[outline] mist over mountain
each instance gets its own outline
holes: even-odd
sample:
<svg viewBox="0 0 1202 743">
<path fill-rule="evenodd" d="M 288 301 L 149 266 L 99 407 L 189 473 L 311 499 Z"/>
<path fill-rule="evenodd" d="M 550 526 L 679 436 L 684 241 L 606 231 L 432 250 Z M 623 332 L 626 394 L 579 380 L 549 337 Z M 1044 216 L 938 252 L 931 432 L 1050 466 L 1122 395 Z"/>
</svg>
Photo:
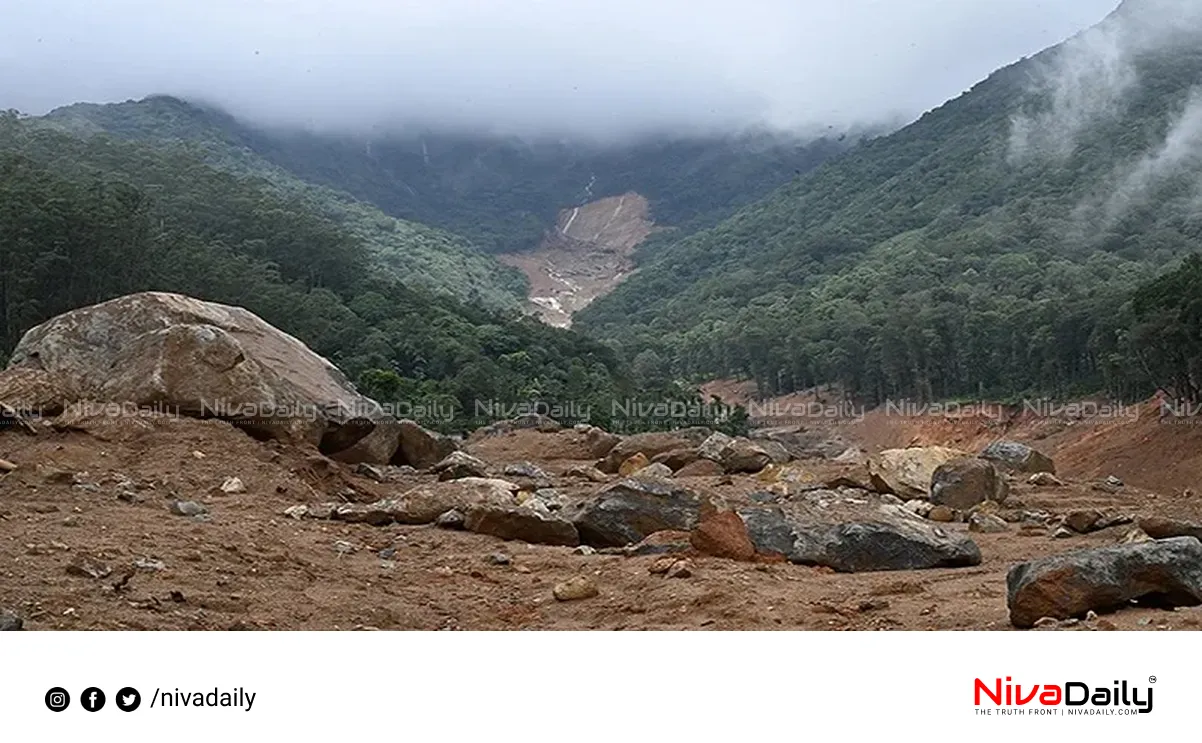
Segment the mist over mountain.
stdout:
<svg viewBox="0 0 1202 743">
<path fill-rule="evenodd" d="M 908 396 L 931 400 L 963 395 L 1070 394 L 1103 388 L 1132 395 L 1146 394 L 1166 376 L 1152 367 L 1172 368 L 1186 391 L 1198 387 L 1176 347 L 1190 347 L 1194 313 L 1174 303 L 1191 301 L 1180 291 L 1156 288 L 1154 301 L 1128 304 L 1133 288 L 1202 247 L 1202 16 L 1197 5 L 1176 0 L 1129 0 L 1102 23 L 1034 57 L 1008 66 L 902 130 L 859 146 L 716 225 L 644 257 L 635 276 L 582 312 L 575 326 L 618 343 L 626 354 L 658 359 L 683 375 L 751 377 L 763 391 L 786 392 L 832 381 L 869 400 Z M 1163 286 L 1196 285 L 1193 272 Z"/>
<path fill-rule="evenodd" d="M 411 125 L 429 129 L 613 139 L 648 133 L 702 135 L 761 127 L 785 129 L 810 137 L 831 127 L 903 122 L 957 94 L 995 68 L 1061 40 L 1112 11 L 1116 0 L 965 2 L 958 0 L 840 1 L 757 0 L 736 4 L 711 0 L 580 0 L 570 3 L 521 0 L 423 2 L 219 0 L 203 3 L 150 3 L 139 0 L 48 0 L 32 4 L 6 0 L 0 37 L 0 106 L 37 114 L 77 101 L 114 102 L 162 93 L 208 103 L 260 124 L 356 131 Z"/>
</svg>

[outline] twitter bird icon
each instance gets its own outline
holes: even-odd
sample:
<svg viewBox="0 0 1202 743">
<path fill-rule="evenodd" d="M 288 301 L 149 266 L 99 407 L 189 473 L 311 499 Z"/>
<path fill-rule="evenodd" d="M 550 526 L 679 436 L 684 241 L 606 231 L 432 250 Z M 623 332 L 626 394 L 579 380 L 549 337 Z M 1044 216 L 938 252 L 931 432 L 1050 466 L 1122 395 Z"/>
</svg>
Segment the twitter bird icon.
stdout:
<svg viewBox="0 0 1202 743">
<path fill-rule="evenodd" d="M 116 697 L 116 703 L 119 709 L 126 712 L 130 712 L 134 711 L 140 706 L 141 698 L 140 694 L 137 689 L 130 687 L 125 687 L 120 690 Z"/>
</svg>

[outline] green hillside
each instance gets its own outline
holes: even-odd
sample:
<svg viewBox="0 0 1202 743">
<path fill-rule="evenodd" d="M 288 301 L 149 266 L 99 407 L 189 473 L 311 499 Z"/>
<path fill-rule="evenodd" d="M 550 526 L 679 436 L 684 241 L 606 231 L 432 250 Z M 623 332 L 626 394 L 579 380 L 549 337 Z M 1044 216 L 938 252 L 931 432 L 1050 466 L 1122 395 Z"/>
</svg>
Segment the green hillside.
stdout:
<svg viewBox="0 0 1202 743">
<path fill-rule="evenodd" d="M 666 360 L 680 377 L 753 377 L 766 392 L 785 392 L 824 382 L 840 382 L 861 398 L 1050 394 L 1103 389 L 1132 394 L 1155 382 L 1141 367 L 1129 333 L 1131 289 L 1202 245 L 1202 125 L 1202 43 L 1198 26 L 1157 28 L 1132 5 L 1072 41 L 999 71 L 963 95 L 894 134 L 865 143 L 713 227 L 644 255 L 638 274 L 577 317 L 577 328 L 614 342 L 628 355 L 647 354 Z M 1120 49 L 1117 66 L 1104 54 Z"/>
<path fill-rule="evenodd" d="M 204 146 L 218 167 L 248 170 L 282 181 L 300 179 L 359 199 L 398 219 L 439 227 L 464 236 L 485 252 L 508 252 L 533 249 L 555 221 L 558 211 L 601 197 L 636 191 L 650 199 L 655 220 L 675 227 L 708 226 L 847 148 L 854 136 L 803 142 L 763 132 L 729 136 L 689 137 L 647 136 L 637 141 L 606 145 L 443 132 L 375 132 L 368 134 L 317 133 L 298 129 L 266 128 L 246 123 L 211 108 L 162 96 L 112 105 L 74 105 L 51 112 L 47 119 L 60 125 L 138 140 L 183 140 Z"/>
<path fill-rule="evenodd" d="M 168 97 L 153 97 L 142 101 L 108 105 L 78 104 L 62 108 L 33 123 L 85 137 L 101 135 L 120 140 L 182 149 L 217 170 L 260 180 L 287 198 L 304 201 L 307 210 L 335 223 L 370 249 L 372 270 L 414 286 L 499 309 L 517 308 L 527 292 L 525 278 L 517 271 L 504 266 L 482 253 L 463 237 L 422 224 L 394 218 L 343 191 L 310 183 L 261 157 L 238 140 L 239 124 L 226 114 Z M 117 159 L 111 159 L 109 165 L 121 166 Z"/>
</svg>

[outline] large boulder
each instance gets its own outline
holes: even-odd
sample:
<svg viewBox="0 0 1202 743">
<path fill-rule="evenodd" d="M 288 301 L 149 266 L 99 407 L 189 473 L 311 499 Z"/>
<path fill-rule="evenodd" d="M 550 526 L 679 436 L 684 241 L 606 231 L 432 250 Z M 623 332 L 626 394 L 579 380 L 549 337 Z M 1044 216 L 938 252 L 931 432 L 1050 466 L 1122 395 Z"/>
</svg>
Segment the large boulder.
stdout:
<svg viewBox="0 0 1202 743">
<path fill-rule="evenodd" d="M 424 469 L 434 467 L 459 448 L 456 442 L 447 436 L 428 430 L 411 420 L 402 420 L 397 424 L 399 443 L 397 451 L 392 463 L 398 465 L 408 465 L 418 469 Z"/>
<path fill-rule="evenodd" d="M 583 431 L 583 436 L 589 458 L 600 459 L 607 456 L 613 448 L 623 441 L 621 437 L 598 427 L 591 426 Z"/>
<path fill-rule="evenodd" d="M 1153 539 L 1168 539 L 1178 537 L 1194 537 L 1202 541 L 1202 524 L 1189 521 L 1172 519 L 1155 516 L 1139 518 L 1138 523 L 1141 530 Z"/>
<path fill-rule="evenodd" d="M 543 433 L 553 433 L 562 429 L 562 425 L 557 421 L 545 415 L 534 413 L 529 413 L 511 419 L 498 421 L 476 430 L 467 439 L 472 442 L 487 438 L 525 429 L 533 430 Z"/>
<path fill-rule="evenodd" d="M 928 498 L 935 470 L 942 465 L 954 460 L 971 456 L 965 452 L 950 448 L 934 446 L 887 450 L 869 461 L 869 473 L 875 488 L 880 492 L 893 494 L 905 499 Z"/>
<path fill-rule="evenodd" d="M 227 419 L 255 434 L 318 446 L 328 456 L 350 449 L 390 419 L 377 403 L 359 394 L 339 369 L 295 338 L 275 328 L 245 309 L 207 302 L 177 294 L 149 292 L 130 295 L 60 315 L 28 331 L 13 351 L 6 375 L 14 379 L 40 371 L 39 384 L 56 382 L 57 390 L 40 389 L 31 396 L 44 405 L 50 397 L 63 407 L 84 401 L 125 404 L 176 414 Z"/>
<path fill-rule="evenodd" d="M 69 405 L 83 398 L 82 392 L 75 387 L 73 378 L 61 373 L 56 373 L 33 367 L 11 367 L 0 372 L 0 402 L 8 406 L 16 413 L 38 417 L 59 415 Z"/>
<path fill-rule="evenodd" d="M 1004 502 L 1010 493 L 1007 481 L 990 462 L 979 458 L 962 458 L 940 465 L 933 473 L 930 488 L 930 502 L 965 511 L 985 501 Z"/>
<path fill-rule="evenodd" d="M 662 463 L 674 472 L 696 461 L 700 458 L 699 449 L 691 447 L 690 448 L 678 449 L 659 454 L 652 458 L 652 463 Z"/>
<path fill-rule="evenodd" d="M 765 442 L 771 442 L 783 448 L 790 458 L 803 460 L 816 459 L 834 459 L 849 449 L 848 441 L 836 434 L 819 426 L 811 429 L 803 427 L 787 427 L 759 429 L 751 433 L 751 438 L 763 447 Z M 774 453 L 769 447 L 765 447 L 770 453 Z M 778 461 L 775 455 L 773 461 Z"/>
<path fill-rule="evenodd" d="M 778 554 L 797 564 L 824 566 L 840 572 L 864 572 L 970 566 L 981 563 L 981 554 L 973 539 L 924 520 L 901 507 L 887 503 L 875 495 L 861 492 L 857 495 L 827 490 L 818 490 L 802 494 L 779 506 L 738 508 L 757 553 Z"/>
<path fill-rule="evenodd" d="M 732 437 L 716 431 L 704 441 L 697 450 L 700 457 L 721 464 L 725 472 L 732 474 L 739 473 L 757 473 L 774 461 L 772 455 L 762 447 L 749 439 L 742 437 Z"/>
<path fill-rule="evenodd" d="M 575 546 L 579 544 L 579 536 L 575 526 L 572 522 L 530 507 L 516 506 L 481 505 L 470 509 L 465 516 L 464 527 L 469 531 L 493 536 L 507 540 L 516 540 L 530 543 L 565 546 Z"/>
<path fill-rule="evenodd" d="M 1025 444 L 1012 441 L 998 441 L 989 445 L 981 452 L 980 457 L 995 463 L 1009 471 L 1027 473 L 1046 472 L 1052 474 L 1056 472 L 1053 460 L 1040 452 Z"/>
<path fill-rule="evenodd" d="M 756 549 L 750 538 L 746 525 L 738 514 L 732 511 L 721 511 L 704 518 L 690 536 L 690 545 L 701 553 L 727 559 L 749 561 L 755 558 Z"/>
<path fill-rule="evenodd" d="M 639 542 L 649 535 L 661 531 L 689 531 L 699 523 L 703 514 L 714 510 L 708 499 L 694 491 L 670 481 L 654 480 L 624 479 L 604 489 L 594 496 L 565 508 L 563 514 L 574 522 L 583 543 L 595 547 L 621 547 Z"/>
<path fill-rule="evenodd" d="M 395 521 L 406 524 L 431 524 L 442 514 L 452 510 L 464 513 L 481 506 L 516 506 L 517 485 L 504 480 L 468 477 L 414 488 L 397 498 L 397 504 L 393 511 Z"/>
<path fill-rule="evenodd" d="M 603 471 L 612 474 L 618 472 L 622 464 L 637 454 L 642 454 L 649 461 L 661 453 L 693 447 L 690 441 L 673 433 L 659 432 L 652 432 L 632 435 L 624 438 L 611 448 L 597 467 Z"/>
<path fill-rule="evenodd" d="M 1090 611 L 1102 611 L 1119 608 L 1135 600 L 1162 606 L 1193 606 L 1202 604 L 1202 542 L 1192 536 L 1080 551 L 1018 564 L 1011 567 L 1007 577 L 1008 605 L 1012 624 L 1020 628 L 1030 628 L 1042 617 L 1065 619 L 1082 615 Z"/>
<path fill-rule="evenodd" d="M 437 474 L 440 481 L 454 480 L 470 477 L 485 478 L 489 476 L 489 465 L 482 460 L 462 451 L 454 451 L 433 466 L 431 471 Z"/>
</svg>

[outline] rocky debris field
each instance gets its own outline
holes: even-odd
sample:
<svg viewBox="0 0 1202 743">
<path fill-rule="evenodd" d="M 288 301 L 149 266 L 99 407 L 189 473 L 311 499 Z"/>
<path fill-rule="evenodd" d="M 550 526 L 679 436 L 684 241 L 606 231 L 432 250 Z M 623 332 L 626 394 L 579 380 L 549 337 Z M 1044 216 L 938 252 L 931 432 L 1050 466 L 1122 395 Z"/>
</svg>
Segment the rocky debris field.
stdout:
<svg viewBox="0 0 1202 743">
<path fill-rule="evenodd" d="M 0 429 L 0 629 L 22 629 L 1194 629 L 1202 619 L 1202 512 L 1192 498 L 1145 492 L 1117 481 L 1078 482 L 941 449 L 897 450 L 872 458 L 797 459 L 769 444 L 699 430 L 617 437 L 594 428 L 562 429 L 547 420 L 518 420 L 479 432 L 427 467 L 342 463 L 298 444 L 255 440 L 230 422 L 163 417 L 98 418 L 40 420 L 31 432 L 11 424 Z"/>
<path fill-rule="evenodd" d="M 540 415 L 493 423 L 461 441 L 400 419 L 358 393 L 335 366 L 247 311 L 171 294 L 145 293 L 73 311 L 28 331 L 0 376 L 0 629 L 489 629 L 792 628 L 813 629 L 1196 628 L 1202 612 L 1202 511 L 1189 489 L 1172 495 L 1134 488 L 1115 476 L 1083 481 L 1057 475 L 1054 459 L 1022 441 L 994 440 L 977 453 L 940 445 L 867 452 L 828 429 L 770 428 L 739 438 L 699 427 L 621 436 L 585 424 L 568 429 Z"/>
</svg>

